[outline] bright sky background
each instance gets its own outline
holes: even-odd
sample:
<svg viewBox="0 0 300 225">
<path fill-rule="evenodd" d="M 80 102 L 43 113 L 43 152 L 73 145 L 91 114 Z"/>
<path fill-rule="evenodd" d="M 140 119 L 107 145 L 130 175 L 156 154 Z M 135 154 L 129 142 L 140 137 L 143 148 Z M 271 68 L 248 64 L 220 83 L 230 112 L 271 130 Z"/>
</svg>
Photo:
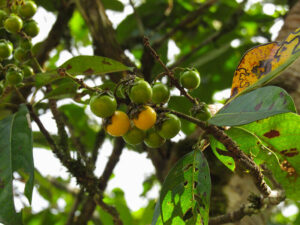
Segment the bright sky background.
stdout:
<svg viewBox="0 0 300 225">
<path fill-rule="evenodd" d="M 124 149 L 120 161 L 114 171 L 115 177 L 109 181 L 106 192 L 109 194 L 116 186 L 124 190 L 126 200 L 130 209 L 134 211 L 147 204 L 147 200 L 139 196 L 143 190 L 142 183 L 146 177 L 154 173 L 154 168 L 146 153 L 140 154 Z M 53 177 L 60 176 L 67 179 L 68 174 L 57 158 L 54 157 L 51 151 L 36 148 L 34 151 L 34 157 L 35 167 L 45 176 L 49 175 Z M 39 35 L 33 39 L 33 43 L 39 42 L 45 39 L 53 24 L 56 18 L 53 14 L 48 12 L 40 7 L 34 18 L 38 22 L 40 29 Z M 100 175 L 103 170 L 108 159 L 112 151 L 112 145 L 106 140 L 100 151 L 100 156 L 97 162 L 96 174 Z M 115 28 L 128 14 L 133 12 L 128 0 L 121 0 L 125 5 L 125 9 L 123 13 L 114 12 L 108 10 L 107 13 Z M 47 207 L 47 202 L 38 193 L 35 188 L 33 195 L 32 210 L 37 212 Z M 41 117 L 42 121 L 50 132 L 56 133 L 56 126 L 49 113 Z M 179 53 L 179 50 L 174 42 L 170 40 L 169 44 L 168 57 L 170 61 L 174 60 L 175 55 Z M 58 60 L 57 65 L 61 64 L 73 56 L 67 51 L 62 51 Z M 283 20 L 278 20 L 271 29 L 273 34 L 272 39 L 276 37 L 278 32 L 283 24 Z M 220 100 L 225 97 L 229 97 L 230 89 L 216 93 L 214 97 L 216 101 Z M 146 198 L 157 198 L 159 189 L 159 185 L 155 185 Z M 265 4 L 263 8 L 265 14 L 272 14 L 276 7 L 272 4 Z M 80 54 L 90 55 L 93 53 L 91 45 L 90 47 L 79 49 Z M 63 199 L 58 200 L 58 206 L 63 209 L 65 203 Z M 237 39 L 230 44 L 236 48 L 241 42 Z M 182 133 L 175 137 L 174 141 L 185 137 Z M 22 206 L 21 202 L 17 201 L 15 207 L 19 210 Z M 245 7 L 250 8 L 252 3 L 261 1 L 253 0 Z M 74 178 L 69 186 L 76 187 Z M 71 101 L 69 100 L 60 101 L 60 105 Z M 18 183 L 18 188 L 23 188 L 24 184 Z M 38 130 L 37 126 L 33 123 L 33 129 Z M 178 91 L 173 94 L 179 95 Z M 27 202 L 24 198 L 23 202 Z M 93 115 L 89 112 L 92 117 Z"/>
</svg>

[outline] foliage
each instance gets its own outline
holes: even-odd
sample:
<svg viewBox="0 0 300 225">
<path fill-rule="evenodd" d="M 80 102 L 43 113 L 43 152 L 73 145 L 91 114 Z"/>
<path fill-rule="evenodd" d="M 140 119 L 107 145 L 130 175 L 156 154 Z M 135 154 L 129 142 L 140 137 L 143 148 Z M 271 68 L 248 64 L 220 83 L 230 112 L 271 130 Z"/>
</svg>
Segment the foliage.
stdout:
<svg viewBox="0 0 300 225">
<path fill-rule="evenodd" d="M 261 195 L 254 198 L 268 203 L 260 204 L 250 199 L 247 205 L 236 214 L 241 217 L 261 212 L 268 204 L 277 205 L 287 197 L 290 204 L 296 204 L 300 197 L 298 174 L 300 169 L 299 154 L 300 119 L 292 97 L 281 87 L 265 86 L 299 57 L 300 28 L 291 33 L 283 42 L 271 42 L 271 28 L 277 19 L 284 18 L 289 1 L 271 1 L 275 8 L 273 15 L 265 15 L 263 6 L 258 2 L 248 7 L 246 1 L 241 2 L 221 0 L 193 1 L 177 1 L 153 0 L 137 2 L 130 1 L 133 12 L 126 16 L 114 29 L 105 13 L 110 10 L 120 14 L 128 7 L 120 0 L 94 0 L 70 2 L 36 0 L 30 3 L 34 9 L 36 4 L 49 12 L 58 14 L 57 21 L 49 35 L 44 41 L 32 46 L 32 38 L 21 25 L 16 33 L 6 25 L 9 18 L 19 16 L 20 24 L 35 23 L 32 17 L 35 11 L 28 16 L 20 14 L 25 4 L 23 0 L 0 1 L 0 32 L 2 45 L 8 49 L 0 60 L 0 206 L 0 222 L 7 224 L 126 224 L 131 225 L 154 224 L 210 224 L 216 217 L 210 211 L 214 184 L 214 164 L 206 159 L 207 151 L 212 151 L 218 159 L 234 173 L 238 169 L 253 176 Z M 107 194 L 106 187 L 125 146 L 138 153 L 147 152 L 156 170 L 156 174 L 145 179 L 142 197 L 146 195 L 158 180 L 162 183 L 159 200 L 148 199 L 147 205 L 134 212 L 130 210 L 123 191 L 119 187 Z M 69 187 L 70 179 L 46 177 L 37 171 L 33 161 L 33 147 L 51 150 L 76 181 L 79 187 Z M 15 210 L 15 201 L 25 196 L 30 205 L 34 186 L 38 192 L 48 203 L 47 207 L 37 212 L 32 211 L 25 205 L 20 213 Z M 216 114 L 207 111 L 206 103 L 214 103 L 213 94 L 230 86 L 233 74 L 231 97 Z M 96 161 L 105 139 L 115 146 L 101 176 L 95 176 Z M 109 108 L 108 101 L 103 100 L 90 112 L 90 100 L 96 95 L 110 99 L 113 105 L 108 116 L 95 111 Z M 57 127 L 57 133 L 50 133 L 43 124 L 42 116 L 50 112 Z M 279 211 L 271 222 L 298 221 L 300 217 L 286 218 Z M 94 47 L 94 55 L 77 55 L 82 47 Z M 74 56 L 58 64 L 61 53 L 67 50 Z M 14 184 L 19 179 L 26 187 L 19 193 Z M 205 106 L 206 120 L 194 115 L 201 114 L 200 105 Z M 179 54 L 169 57 L 172 45 L 176 45 Z M 180 131 L 185 135 L 180 142 L 173 139 Z M 24 77 L 25 67 L 34 70 L 33 74 Z M 160 91 L 165 95 L 152 100 L 152 95 Z M 102 117 L 101 129 L 96 120 L 92 116 Z M 57 205 L 60 199 L 66 203 L 63 210 Z M 40 131 L 33 131 L 31 127 L 34 121 Z M 157 82 L 161 85 L 160 90 L 152 91 Z M 18 71 L 18 77 L 11 75 L 10 71 Z M 268 202 L 276 191 L 276 200 Z M 85 4 L 89 5 L 89 11 L 84 13 Z M 21 50 L 24 54 L 20 58 L 16 53 Z M 257 43 L 262 39 L 269 43 Z M 123 53 L 125 49 L 133 55 Z M 55 57 L 48 58 L 53 52 Z"/>
</svg>

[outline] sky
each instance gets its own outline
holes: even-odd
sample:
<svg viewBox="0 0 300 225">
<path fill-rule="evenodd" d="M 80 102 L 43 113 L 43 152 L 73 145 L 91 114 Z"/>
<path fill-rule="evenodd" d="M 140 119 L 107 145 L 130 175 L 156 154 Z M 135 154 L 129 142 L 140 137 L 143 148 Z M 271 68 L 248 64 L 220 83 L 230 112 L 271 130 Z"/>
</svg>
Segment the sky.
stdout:
<svg viewBox="0 0 300 225">
<path fill-rule="evenodd" d="M 154 173 L 154 168 L 146 153 L 139 154 L 124 148 L 119 162 L 114 171 L 115 177 L 109 181 L 106 191 L 109 195 L 114 188 L 118 187 L 125 191 L 125 198 L 130 209 L 136 211 L 141 207 L 146 205 L 147 199 L 139 197 L 143 190 L 142 183 L 146 177 Z M 68 174 L 57 158 L 55 158 L 52 152 L 44 149 L 34 148 L 34 159 L 35 167 L 40 171 L 43 176 L 48 176 L 55 177 L 60 176 L 64 178 L 68 178 Z M 39 35 L 33 39 L 33 43 L 39 42 L 45 39 L 52 26 L 55 21 L 56 17 L 42 8 L 39 8 L 34 18 L 38 23 L 40 30 Z M 95 173 L 99 176 L 104 169 L 107 161 L 112 151 L 112 147 L 109 141 L 105 141 L 100 151 L 100 155 L 96 164 L 96 169 Z M 129 14 L 133 11 L 127 0 L 121 0 L 125 5 L 124 13 L 115 12 L 108 10 L 107 14 L 115 27 Z M 32 208 L 35 213 L 48 207 L 48 203 L 39 194 L 35 188 L 33 194 Z M 55 123 L 48 112 L 40 118 L 47 128 L 52 134 L 57 131 Z M 168 57 L 171 62 L 180 51 L 179 50 L 173 40 L 169 44 Z M 283 24 L 283 20 L 278 20 L 270 30 L 273 34 L 272 39 L 274 40 Z M 230 88 L 215 94 L 214 98 L 216 101 L 228 97 L 230 93 Z M 57 65 L 61 64 L 73 56 L 67 51 L 62 51 L 59 58 Z M 264 5 L 263 9 L 265 14 L 274 14 L 275 6 L 269 3 Z M 159 191 L 159 186 L 158 184 L 148 193 L 147 198 L 157 198 Z M 90 55 L 93 53 L 91 46 L 79 49 L 79 54 Z M 16 207 L 19 211 L 24 201 L 27 205 L 25 198 L 22 198 L 22 201 L 16 201 Z M 62 198 L 58 201 L 58 205 L 62 210 L 66 204 Z M 177 141 L 185 136 L 181 133 L 171 140 Z M 235 40 L 230 44 L 234 47 L 237 47 L 241 41 Z M 69 186 L 77 188 L 74 178 L 73 177 Z M 25 186 L 19 182 L 14 182 L 20 190 Z M 251 4 L 261 1 L 255 0 L 251 0 L 246 7 L 251 7 Z M 64 100 L 59 102 L 59 105 L 66 104 L 72 100 Z M 33 123 L 33 130 L 38 130 L 37 126 Z M 92 118 L 93 116 L 88 108 L 87 112 Z M 176 91 L 171 94 L 180 95 Z M 132 57 L 131 53 L 127 52 L 128 56 Z M 50 54 L 54 55 L 55 51 Z M 102 121 L 98 119 L 99 123 Z"/>
</svg>

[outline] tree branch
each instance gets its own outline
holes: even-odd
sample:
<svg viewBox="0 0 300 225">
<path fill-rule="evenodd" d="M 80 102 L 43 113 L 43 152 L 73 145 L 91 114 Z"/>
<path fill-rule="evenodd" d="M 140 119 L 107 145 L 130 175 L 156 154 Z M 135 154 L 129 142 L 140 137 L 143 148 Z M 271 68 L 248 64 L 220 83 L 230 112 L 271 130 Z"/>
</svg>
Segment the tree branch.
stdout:
<svg viewBox="0 0 300 225">
<path fill-rule="evenodd" d="M 41 46 L 37 55 L 37 59 L 40 65 L 42 65 L 48 60 L 50 51 L 53 49 L 59 44 L 62 37 L 64 33 L 64 30 L 68 27 L 68 23 L 73 14 L 75 8 L 75 4 L 66 3 L 65 6 L 62 3 L 63 7 L 60 10 L 57 16 L 56 22 L 54 24 L 46 39 L 44 40 L 42 45 Z"/>
<path fill-rule="evenodd" d="M 216 139 L 224 145 L 235 161 L 241 165 L 245 169 L 249 170 L 251 175 L 255 182 L 255 184 L 260 192 L 262 193 L 264 197 L 268 197 L 270 195 L 271 191 L 270 187 L 266 183 L 264 180 L 264 177 L 259 167 L 255 164 L 253 160 L 246 155 L 237 145 L 224 131 L 217 127 L 213 125 L 208 125 L 206 123 L 195 118 L 179 112 L 172 110 L 160 107 L 156 107 L 157 111 L 167 112 L 171 112 L 179 117 L 187 120 L 194 123 L 207 132 L 207 133 L 212 135 Z"/>
<path fill-rule="evenodd" d="M 285 194 L 283 190 L 275 190 L 270 193 L 269 197 L 258 199 L 260 198 L 256 199 L 259 201 L 255 202 L 251 202 L 251 198 L 252 200 L 254 198 L 250 196 L 249 195 L 250 203 L 243 205 L 238 209 L 235 211 L 222 215 L 212 218 L 209 221 L 209 225 L 216 225 L 228 223 L 232 223 L 238 221 L 240 221 L 243 217 L 248 215 L 248 216 L 259 213 L 260 212 L 266 208 L 266 206 L 271 205 L 276 205 L 283 201 L 285 198 Z"/>
<path fill-rule="evenodd" d="M 113 151 L 110 157 L 102 175 L 99 179 L 98 186 L 99 190 L 104 191 L 107 185 L 107 183 L 113 171 L 113 170 L 118 162 L 123 148 L 125 144 L 122 138 L 116 138 L 115 141 Z M 91 195 L 90 195 L 88 199 L 82 208 L 81 213 L 78 217 L 76 221 L 75 225 L 85 225 L 91 217 L 96 206 L 95 202 L 93 200 L 95 196 Z M 108 213 L 110 213 L 109 210 Z"/>
</svg>

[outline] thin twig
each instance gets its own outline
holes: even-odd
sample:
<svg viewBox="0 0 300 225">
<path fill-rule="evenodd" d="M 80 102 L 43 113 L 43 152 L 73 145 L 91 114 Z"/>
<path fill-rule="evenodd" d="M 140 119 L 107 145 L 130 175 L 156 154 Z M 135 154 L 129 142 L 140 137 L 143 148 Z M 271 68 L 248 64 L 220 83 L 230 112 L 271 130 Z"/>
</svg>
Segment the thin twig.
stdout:
<svg viewBox="0 0 300 225">
<path fill-rule="evenodd" d="M 154 48 L 156 49 L 166 40 L 173 36 L 176 32 L 184 27 L 195 20 L 200 16 L 201 16 L 204 10 L 205 10 L 217 2 L 219 0 L 208 0 L 198 8 L 198 9 L 187 15 L 188 16 L 184 19 L 176 26 L 171 30 L 165 34 L 162 38 L 156 41 L 153 45 Z"/>
<path fill-rule="evenodd" d="M 68 154 L 69 150 L 68 141 L 68 135 L 65 129 L 65 125 L 62 118 L 61 114 L 58 110 L 57 107 L 57 103 L 55 99 L 49 99 L 49 107 L 52 113 L 54 119 L 56 123 L 58 129 L 59 143 L 60 148 L 63 150 L 64 154 Z M 47 88 L 48 93 L 51 89 L 49 85 L 48 84 Z"/>
<path fill-rule="evenodd" d="M 173 73 L 162 61 L 159 56 L 154 49 L 155 48 L 152 48 L 147 37 L 144 37 L 144 46 L 148 48 L 150 51 L 152 55 L 159 63 L 163 68 L 165 70 L 166 74 L 170 79 L 172 85 L 174 85 L 180 92 L 183 95 L 190 101 L 194 104 L 198 104 L 198 101 L 194 98 L 188 93 L 186 91 L 179 83 L 176 78 L 175 78 Z"/>
<path fill-rule="evenodd" d="M 97 187 L 100 191 L 104 191 L 107 185 L 109 178 L 110 178 L 113 171 L 118 162 L 124 146 L 125 144 L 122 138 L 116 138 L 115 141 L 113 151 L 110 157 L 102 175 L 99 179 L 98 185 Z M 78 217 L 76 221 L 75 225 L 79 225 L 86 224 L 86 221 L 88 221 L 92 215 L 94 210 L 96 206 L 96 204 L 93 200 L 94 196 L 90 195 L 85 203 L 82 208 L 81 213 Z"/>
<path fill-rule="evenodd" d="M 109 205 L 104 202 L 103 201 L 101 197 L 97 196 L 95 196 L 94 199 L 95 202 L 103 209 L 111 215 L 112 215 L 113 219 L 115 225 L 123 225 L 123 223 L 120 218 L 119 215 L 118 211 L 113 207 Z"/>
</svg>

